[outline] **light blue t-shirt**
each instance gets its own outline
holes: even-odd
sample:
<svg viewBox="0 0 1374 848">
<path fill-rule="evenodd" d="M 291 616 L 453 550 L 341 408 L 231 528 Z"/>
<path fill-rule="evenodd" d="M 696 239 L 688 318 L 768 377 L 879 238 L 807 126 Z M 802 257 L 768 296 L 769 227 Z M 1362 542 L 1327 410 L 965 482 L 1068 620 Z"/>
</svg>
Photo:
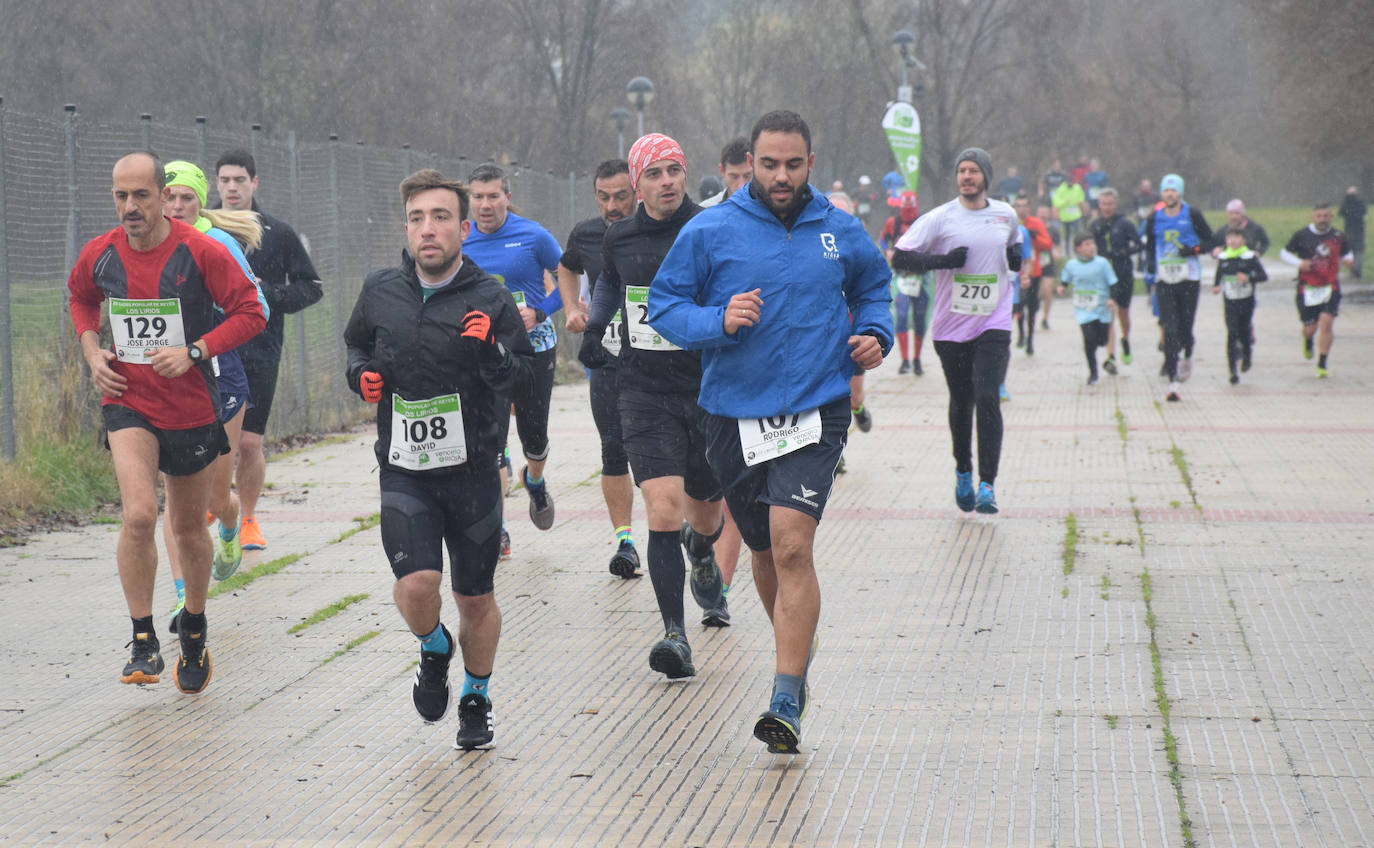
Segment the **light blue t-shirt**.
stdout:
<svg viewBox="0 0 1374 848">
<path fill-rule="evenodd" d="M 555 273 L 562 253 L 559 242 L 538 223 L 509 212 L 503 225 L 492 233 L 483 233 L 474 225 L 463 245 L 464 255 L 474 261 L 482 270 L 503 282 L 515 297 L 517 304 L 539 309 L 547 299 L 543 271 Z M 535 351 L 546 351 L 555 348 L 556 338 L 552 318 L 548 317 L 528 333 Z"/>
<path fill-rule="evenodd" d="M 1107 323 L 1112 319 L 1109 304 L 1111 286 L 1118 281 L 1111 264 L 1103 257 L 1097 256 L 1086 262 L 1076 256 L 1067 262 L 1061 272 L 1061 283 L 1072 290 L 1076 320 L 1080 325 L 1095 321 Z"/>
</svg>

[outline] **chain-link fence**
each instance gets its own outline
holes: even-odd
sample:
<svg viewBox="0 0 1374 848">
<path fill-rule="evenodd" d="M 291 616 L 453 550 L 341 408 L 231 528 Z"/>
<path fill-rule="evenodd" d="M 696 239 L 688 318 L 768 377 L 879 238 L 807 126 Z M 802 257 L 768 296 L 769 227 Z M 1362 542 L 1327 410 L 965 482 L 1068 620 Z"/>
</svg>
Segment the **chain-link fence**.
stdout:
<svg viewBox="0 0 1374 848">
<path fill-rule="evenodd" d="M 213 161 L 228 148 L 247 148 L 256 160 L 259 184 L 256 197 L 263 210 L 289 223 L 302 237 L 326 288 L 322 302 L 286 318 L 282 366 L 268 434 L 273 437 L 332 428 L 362 416 L 361 402 L 345 388 L 342 331 L 367 272 L 396 263 L 405 244 L 397 185 L 407 174 L 428 166 L 462 180 L 479 161 L 462 156 L 350 143 L 331 135 L 328 141 L 299 141 L 294 132 L 269 139 L 257 125 L 247 132 L 211 129 L 201 117 L 191 126 L 162 123 L 147 115 L 126 122 L 83 121 L 72 105 L 61 119 L 7 111 L 0 97 L 0 339 L 0 454 L 11 460 L 27 440 L 94 430 L 96 405 L 66 307 L 66 277 L 83 243 L 117 225 L 110 190 L 110 169 L 120 156 L 137 149 L 154 149 L 165 161 L 184 159 L 199 163 L 214 183 Z M 522 214 L 540 222 L 561 242 L 576 220 L 596 214 L 589 178 L 562 175 L 511 165 L 513 202 Z"/>
</svg>

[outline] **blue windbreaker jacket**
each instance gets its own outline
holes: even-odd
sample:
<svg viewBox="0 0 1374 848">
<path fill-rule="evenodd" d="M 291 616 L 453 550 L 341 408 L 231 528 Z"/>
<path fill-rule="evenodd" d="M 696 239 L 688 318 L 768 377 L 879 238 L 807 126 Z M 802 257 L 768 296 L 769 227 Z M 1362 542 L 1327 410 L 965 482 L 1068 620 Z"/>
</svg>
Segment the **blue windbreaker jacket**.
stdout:
<svg viewBox="0 0 1374 848">
<path fill-rule="evenodd" d="M 850 355 L 848 336 L 869 333 L 878 338 L 885 356 L 893 343 L 889 266 L 857 218 L 835 207 L 816 189 L 790 231 L 751 193 L 747 184 L 724 202 L 697 215 L 683 229 L 658 270 L 649 293 L 649 323 L 666 338 L 683 347 L 703 350 L 703 375 L 698 404 L 709 413 L 743 419 L 804 412 L 847 396 L 856 367 Z M 733 295 L 758 289 L 763 302 L 758 324 L 728 336 L 723 329 L 724 308 Z"/>
</svg>

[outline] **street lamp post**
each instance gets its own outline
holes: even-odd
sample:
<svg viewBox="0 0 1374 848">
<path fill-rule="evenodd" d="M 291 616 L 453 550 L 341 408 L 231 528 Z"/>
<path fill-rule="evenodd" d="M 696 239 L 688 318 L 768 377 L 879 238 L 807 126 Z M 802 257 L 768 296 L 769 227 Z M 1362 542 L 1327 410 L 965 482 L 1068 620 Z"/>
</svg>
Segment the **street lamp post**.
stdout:
<svg viewBox="0 0 1374 848">
<path fill-rule="evenodd" d="M 624 158 L 624 133 L 625 125 L 631 115 L 628 110 L 622 107 L 617 107 L 611 111 L 610 116 L 617 128 L 618 138 L 618 158 Z"/>
<path fill-rule="evenodd" d="M 643 115 L 644 108 L 654 99 L 654 85 L 647 77 L 637 76 L 630 81 L 627 86 L 627 97 L 631 105 L 638 111 L 638 137 L 644 136 Z"/>
<path fill-rule="evenodd" d="M 893 34 L 891 42 L 898 51 L 901 59 L 901 84 L 898 89 L 896 100 L 907 103 L 911 103 L 913 98 L 913 87 L 909 84 L 908 69 L 914 68 L 921 70 L 927 69 L 914 54 L 914 46 L 917 39 L 910 30 L 902 29 Z"/>
</svg>

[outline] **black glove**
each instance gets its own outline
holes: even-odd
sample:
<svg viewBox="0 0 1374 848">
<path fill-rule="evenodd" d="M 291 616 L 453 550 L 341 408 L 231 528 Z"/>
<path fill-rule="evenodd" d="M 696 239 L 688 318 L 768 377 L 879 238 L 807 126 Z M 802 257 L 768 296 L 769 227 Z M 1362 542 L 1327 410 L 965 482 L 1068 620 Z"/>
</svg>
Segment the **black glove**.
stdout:
<svg viewBox="0 0 1374 848">
<path fill-rule="evenodd" d="M 963 267 L 967 261 L 968 248 L 962 246 L 954 249 L 943 255 L 934 257 L 940 264 L 936 265 L 935 268 L 948 269 L 957 269 Z"/>
<path fill-rule="evenodd" d="M 578 359 L 585 367 L 593 369 L 602 367 L 608 363 L 610 359 L 609 353 L 602 344 L 602 338 L 606 328 L 588 324 L 584 331 L 578 354 Z"/>
<path fill-rule="evenodd" d="M 1021 244 L 1007 245 L 1006 252 L 1007 264 L 1010 271 L 1015 272 L 1019 272 L 1021 268 L 1023 259 L 1021 251 Z"/>
<path fill-rule="evenodd" d="M 1201 245 L 1193 245 L 1191 246 L 1180 246 L 1178 253 L 1178 255 L 1186 257 L 1196 256 L 1200 254 L 1201 250 Z"/>
</svg>

